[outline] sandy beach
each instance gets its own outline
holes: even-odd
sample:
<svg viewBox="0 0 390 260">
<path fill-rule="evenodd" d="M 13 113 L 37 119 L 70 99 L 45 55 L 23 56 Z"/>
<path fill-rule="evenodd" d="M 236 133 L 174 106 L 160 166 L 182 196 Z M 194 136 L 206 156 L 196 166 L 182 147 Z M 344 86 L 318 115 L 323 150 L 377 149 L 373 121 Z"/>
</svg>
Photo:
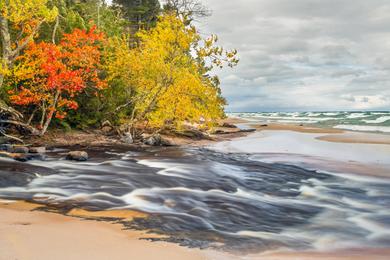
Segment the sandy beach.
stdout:
<svg viewBox="0 0 390 260">
<path fill-rule="evenodd" d="M 80 209 L 73 209 L 65 215 L 40 211 L 35 210 L 42 205 L 19 202 L 12 202 L 2 201 L 0 205 L 0 260 L 17 259 L 27 260 L 66 259 L 210 259 L 262 259 L 266 260 L 281 259 L 386 259 L 390 252 L 389 248 L 345 248 L 341 250 L 294 251 L 281 249 L 275 252 L 250 253 L 243 254 L 206 249 L 202 250 L 184 247 L 174 243 L 160 242 L 153 242 L 144 239 L 156 238 L 162 235 L 149 234 L 145 231 L 124 230 L 122 225 L 113 223 L 113 221 L 100 221 L 104 219 L 124 219 L 129 221 L 135 218 L 146 218 L 147 214 L 136 211 L 123 210 L 101 211 L 88 211 Z M 247 136 L 215 143 L 201 143 L 212 149 L 232 153 L 244 153 L 255 154 L 256 160 L 269 163 L 282 163 L 295 165 L 308 168 L 321 165 L 323 170 L 328 170 L 335 173 L 378 178 L 389 178 L 390 163 L 388 159 L 390 152 L 389 140 L 387 135 L 380 135 L 349 132 L 329 129 L 307 128 L 297 125 L 271 125 L 269 126 L 256 126 L 258 131 Z"/>
<path fill-rule="evenodd" d="M 360 260 L 370 259 L 385 260 L 390 253 L 390 249 L 355 249 L 333 252 L 274 252 L 251 255 L 235 255 L 227 253 L 208 250 L 190 249 L 170 243 L 158 242 L 151 242 L 145 239 L 157 236 L 138 231 L 125 230 L 119 225 L 98 221 L 88 220 L 52 213 L 33 211 L 38 205 L 20 202 L 13 203 L 0 201 L 0 260 L 16 259 L 27 260 L 47 260 L 56 259 L 60 260 L 77 259 L 94 259 L 98 260 L 113 259 L 131 259 L 150 260 L 162 259 L 219 260 L 231 260 L 235 259 L 252 260 L 305 259 L 331 260 L 356 259 Z"/>
</svg>

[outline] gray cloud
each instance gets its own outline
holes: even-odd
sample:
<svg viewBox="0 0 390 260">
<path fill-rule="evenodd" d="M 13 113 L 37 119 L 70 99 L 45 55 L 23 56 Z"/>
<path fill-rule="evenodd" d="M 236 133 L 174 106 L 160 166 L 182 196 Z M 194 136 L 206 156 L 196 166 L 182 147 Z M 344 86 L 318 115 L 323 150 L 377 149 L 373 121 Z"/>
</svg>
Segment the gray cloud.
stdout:
<svg viewBox="0 0 390 260">
<path fill-rule="evenodd" d="M 239 1 L 230 0 L 204 0 L 205 4 L 213 10 L 213 16 L 201 22 L 201 33 L 218 33 L 222 45 L 239 50 L 241 62 L 238 67 L 233 70 L 226 69 L 220 72 L 223 91 L 229 102 L 228 111 L 293 110 L 359 110 L 363 109 L 390 110 L 390 14 L 390 1 L 386 0 L 246 0 Z"/>
</svg>

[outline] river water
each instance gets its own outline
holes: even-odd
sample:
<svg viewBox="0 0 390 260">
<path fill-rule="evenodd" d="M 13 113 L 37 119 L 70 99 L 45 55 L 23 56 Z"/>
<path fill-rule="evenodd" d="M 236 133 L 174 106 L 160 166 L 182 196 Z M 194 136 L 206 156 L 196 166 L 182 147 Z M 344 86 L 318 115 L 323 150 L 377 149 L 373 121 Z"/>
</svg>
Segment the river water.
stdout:
<svg viewBox="0 0 390 260">
<path fill-rule="evenodd" d="M 192 247 L 209 248 L 255 252 L 279 248 L 304 249 L 316 249 L 321 250 L 357 247 L 390 247 L 390 179 L 337 174 L 321 171 L 321 167 L 311 170 L 286 164 L 261 162 L 262 154 L 226 153 L 200 148 L 154 148 L 129 150 L 122 147 L 97 147 L 88 150 L 92 160 L 85 162 L 72 162 L 64 160 L 66 150 L 57 149 L 49 153 L 46 161 L 15 162 L 7 159 L 0 159 L 0 199 L 23 200 L 53 205 L 63 209 L 82 208 L 89 210 L 130 209 L 149 213 L 149 218 L 122 223 L 128 228 L 146 229 L 169 236 L 166 240 Z"/>
</svg>

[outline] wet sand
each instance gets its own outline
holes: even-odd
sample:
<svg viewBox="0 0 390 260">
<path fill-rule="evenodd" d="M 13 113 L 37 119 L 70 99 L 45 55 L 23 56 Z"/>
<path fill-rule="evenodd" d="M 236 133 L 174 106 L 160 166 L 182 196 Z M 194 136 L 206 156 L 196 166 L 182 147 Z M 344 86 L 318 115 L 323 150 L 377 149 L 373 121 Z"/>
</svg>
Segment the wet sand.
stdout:
<svg viewBox="0 0 390 260">
<path fill-rule="evenodd" d="M 273 124 L 262 125 L 256 124 L 251 126 L 260 131 L 291 131 L 303 133 L 310 133 L 325 134 L 317 137 L 318 141 L 319 140 L 338 143 L 346 143 L 379 144 L 390 144 L 390 135 L 386 134 L 374 133 L 369 133 L 346 131 L 338 129 L 326 128 L 321 128 L 309 126 L 290 124 Z"/>
<path fill-rule="evenodd" d="M 23 260 L 41 260 L 96 259 L 139 259 L 143 260 L 154 259 L 207 259 L 202 251 L 195 249 L 189 249 L 170 243 L 157 242 L 153 243 L 146 240 L 140 240 L 140 238 L 151 238 L 145 232 L 122 230 L 122 226 L 109 223 L 75 218 L 58 214 L 36 211 L 30 211 L 38 205 L 24 203 L 12 203 L 8 205 L 2 204 L 0 208 L 0 260 L 16 259 Z"/>
<path fill-rule="evenodd" d="M 330 142 L 347 143 L 354 143 L 375 144 L 383 144 L 390 145 L 390 135 L 380 134 L 363 133 L 351 132 L 346 132 L 342 134 L 325 135 L 317 138 L 317 139 Z"/>
<path fill-rule="evenodd" d="M 265 127 L 261 130 L 244 138 L 238 138 L 230 141 L 222 142 L 212 146 L 219 151 L 232 152 L 239 152 L 255 154 L 261 154 L 261 161 L 268 162 L 293 163 L 303 167 L 309 167 L 313 165 L 322 165 L 324 169 L 332 172 L 349 173 L 390 178 L 390 145 L 386 144 L 390 136 L 361 133 L 355 133 L 345 132 L 341 134 L 337 133 L 331 133 L 332 129 L 316 129 L 290 125 L 285 126 L 279 125 L 276 127 Z M 361 141 L 361 136 L 366 136 L 372 140 L 375 138 L 379 143 L 365 141 Z M 332 142 L 324 139 L 337 138 L 338 141 L 332 141 Z M 349 140 L 359 139 L 354 142 L 347 142 L 347 138 L 351 138 Z"/>
<path fill-rule="evenodd" d="M 181 247 L 176 244 L 163 242 L 151 242 L 143 239 L 152 238 L 156 236 L 141 231 L 123 230 L 121 225 L 98 221 L 88 220 L 52 213 L 37 211 L 32 211 L 40 205 L 21 202 L 9 203 L 0 203 L 0 260 L 18 259 L 23 260 L 44 260 L 93 259 L 97 260 L 114 259 L 126 259 L 149 260 L 163 259 L 178 260 L 186 259 L 191 260 L 227 260 L 240 259 L 251 260 L 318 259 L 342 260 L 340 259 L 372 259 L 377 260 L 388 259 L 389 249 L 354 249 L 335 252 L 276 252 L 248 255 L 242 255 L 206 250 L 192 249 Z M 81 211 L 74 215 L 91 216 L 91 214 Z M 128 214 L 119 216 L 127 218 L 132 216 Z M 92 215 L 101 217 L 102 214 L 97 213 Z M 103 216 L 112 216 L 104 212 Z"/>
</svg>

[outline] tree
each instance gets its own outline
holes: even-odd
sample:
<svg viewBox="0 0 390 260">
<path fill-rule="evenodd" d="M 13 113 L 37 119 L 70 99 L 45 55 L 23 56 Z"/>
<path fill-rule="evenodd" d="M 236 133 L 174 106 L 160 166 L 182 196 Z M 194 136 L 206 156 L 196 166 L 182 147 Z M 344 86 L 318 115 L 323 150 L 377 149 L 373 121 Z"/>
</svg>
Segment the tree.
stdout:
<svg viewBox="0 0 390 260">
<path fill-rule="evenodd" d="M 130 23 L 133 30 L 136 31 L 140 30 L 141 28 L 146 29 L 150 28 L 157 20 L 157 16 L 159 15 L 160 11 L 160 4 L 158 0 L 113 0 L 113 3 L 122 10 L 125 16 Z"/>
<path fill-rule="evenodd" d="M 109 81 L 120 80 L 128 84 L 130 98 L 124 106 L 129 105 L 133 108 L 130 120 L 131 127 L 136 123 L 146 123 L 150 126 L 159 129 L 166 127 L 180 128 L 184 122 L 205 124 L 209 125 L 214 123 L 216 119 L 220 118 L 224 115 L 223 108 L 225 101 L 220 94 L 218 78 L 209 76 L 209 72 L 216 66 L 222 67 L 225 62 L 232 67 L 238 62 L 236 58 L 236 51 L 226 51 L 222 48 L 214 45 L 217 40 L 214 36 L 208 39 L 203 40 L 194 26 L 187 26 L 182 19 L 171 12 L 160 17 L 156 27 L 149 30 L 141 30 L 137 35 L 141 41 L 136 49 L 125 49 L 123 44 L 119 46 L 108 61 L 107 69 Z"/>
<path fill-rule="evenodd" d="M 48 0 L 0 0 L 0 31 L 1 37 L 2 57 L 0 73 L 0 89 L 2 88 L 4 77 L 8 73 L 8 69 L 12 67 L 15 61 L 20 54 L 34 38 L 37 34 L 39 29 L 44 22 L 53 21 L 57 15 L 57 8 L 48 8 L 46 5 Z"/>
<path fill-rule="evenodd" d="M 89 88 L 93 89 L 95 94 L 106 86 L 105 81 L 101 80 L 99 76 L 101 54 L 100 45 L 104 38 L 103 33 L 97 33 L 94 27 L 88 31 L 76 29 L 70 34 L 65 34 L 62 40 L 58 45 L 44 42 L 38 43 L 32 42 L 21 56 L 17 60 L 18 64 L 14 69 L 12 74 L 15 87 L 9 91 L 11 102 L 16 105 L 33 108 L 28 123 L 33 121 L 38 111 L 41 114 L 38 126 L 41 135 L 45 134 L 53 116 L 59 119 L 65 118 L 68 110 L 76 110 L 78 107 L 75 97 Z"/>
<path fill-rule="evenodd" d="M 185 21 L 187 23 L 191 23 L 194 19 L 206 17 L 211 15 L 211 11 L 204 6 L 201 2 L 200 0 L 167 0 L 165 4 L 164 5 L 164 10 L 168 11 L 168 12 L 172 11 L 176 13 L 176 15 L 182 17 Z"/>
</svg>

